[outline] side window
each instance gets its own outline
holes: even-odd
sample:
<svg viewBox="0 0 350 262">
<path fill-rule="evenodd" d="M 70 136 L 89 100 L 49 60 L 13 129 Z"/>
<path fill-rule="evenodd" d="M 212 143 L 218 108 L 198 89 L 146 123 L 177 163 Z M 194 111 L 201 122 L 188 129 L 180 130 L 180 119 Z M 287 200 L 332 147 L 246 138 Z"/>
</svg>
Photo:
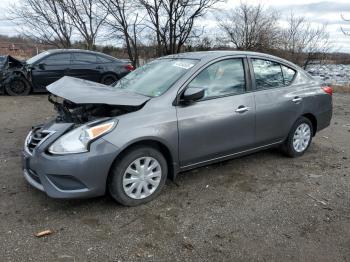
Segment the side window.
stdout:
<svg viewBox="0 0 350 262">
<path fill-rule="evenodd" d="M 73 64 L 93 64 L 97 63 L 97 59 L 95 55 L 91 54 L 81 53 L 74 53 L 73 56 Z"/>
<path fill-rule="evenodd" d="M 259 89 L 274 88 L 284 86 L 284 81 L 282 72 L 280 64 L 275 62 L 266 60 L 258 59 L 252 59 L 253 69 L 254 71 L 256 84 L 256 88 Z"/>
<path fill-rule="evenodd" d="M 114 62 L 110 59 L 105 57 L 99 56 L 97 56 L 97 62 L 100 63 L 109 63 Z"/>
<path fill-rule="evenodd" d="M 188 86 L 189 87 L 196 87 L 205 89 L 205 94 L 204 98 L 208 98 L 221 96 L 233 94 L 239 94 L 244 92 L 246 84 L 245 79 L 244 68 L 242 59 L 227 59 L 229 60 L 224 60 L 211 65 L 205 69 L 194 78 Z"/>
<path fill-rule="evenodd" d="M 296 72 L 296 71 L 288 67 L 281 65 L 282 70 L 284 78 L 284 82 L 286 86 L 291 84 L 293 82 Z"/>
<path fill-rule="evenodd" d="M 55 54 L 48 57 L 42 60 L 41 63 L 43 63 L 47 65 L 65 65 L 70 64 L 70 53 L 67 53 L 63 54 Z"/>
</svg>

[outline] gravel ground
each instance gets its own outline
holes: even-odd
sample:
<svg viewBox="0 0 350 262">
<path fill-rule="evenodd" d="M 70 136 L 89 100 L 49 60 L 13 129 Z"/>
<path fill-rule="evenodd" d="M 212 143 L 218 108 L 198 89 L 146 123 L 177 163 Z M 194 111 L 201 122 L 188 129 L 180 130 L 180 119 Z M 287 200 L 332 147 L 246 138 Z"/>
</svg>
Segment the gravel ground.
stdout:
<svg viewBox="0 0 350 262">
<path fill-rule="evenodd" d="M 20 165 L 20 154 L 24 138 L 31 125 L 42 122 L 54 114 L 51 105 L 47 102 L 46 95 L 37 95 L 26 97 L 0 97 L 0 240 L 0 261 L 7 261 L 350 261 L 350 94 L 334 94 L 334 116 L 331 126 L 317 135 L 307 153 L 299 159 L 286 158 L 276 149 L 264 151 L 245 157 L 198 169 L 179 175 L 175 183 L 169 181 L 160 196 L 149 204 L 133 208 L 127 208 L 116 205 L 109 196 L 86 200 L 53 200 L 27 184 L 22 176 Z M 52 230 L 53 234 L 37 239 L 33 234 L 46 229 Z"/>
</svg>

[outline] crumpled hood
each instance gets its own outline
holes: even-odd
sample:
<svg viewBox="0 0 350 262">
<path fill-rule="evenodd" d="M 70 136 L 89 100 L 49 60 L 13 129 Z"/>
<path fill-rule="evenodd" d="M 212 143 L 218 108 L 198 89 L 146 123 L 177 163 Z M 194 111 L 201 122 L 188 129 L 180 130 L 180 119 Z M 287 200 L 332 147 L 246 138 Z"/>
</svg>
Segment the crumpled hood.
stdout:
<svg viewBox="0 0 350 262">
<path fill-rule="evenodd" d="M 0 56 L 0 67 L 4 67 L 8 65 L 8 66 L 13 67 L 20 67 L 24 65 L 25 64 L 24 62 L 17 59 L 9 55 L 2 55 L 4 56 Z"/>
<path fill-rule="evenodd" d="M 119 89 L 90 81 L 66 76 L 53 83 L 47 86 L 47 90 L 53 94 L 57 96 L 61 97 L 70 101 L 77 104 L 106 104 L 110 105 L 133 106 L 140 106 L 146 102 L 150 99 L 149 97 Z"/>
</svg>

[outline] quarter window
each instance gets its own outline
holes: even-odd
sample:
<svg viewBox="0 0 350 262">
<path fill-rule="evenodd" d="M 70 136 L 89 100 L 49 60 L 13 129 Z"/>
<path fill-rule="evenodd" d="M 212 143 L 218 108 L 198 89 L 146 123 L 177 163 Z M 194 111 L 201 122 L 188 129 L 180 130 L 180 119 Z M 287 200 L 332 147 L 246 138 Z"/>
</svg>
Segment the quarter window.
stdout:
<svg viewBox="0 0 350 262">
<path fill-rule="evenodd" d="M 253 69 L 254 71 L 256 84 L 256 88 L 259 89 L 274 88 L 284 86 L 284 81 L 282 72 L 280 64 L 275 62 L 266 60 L 258 59 L 252 59 Z"/>
<path fill-rule="evenodd" d="M 48 57 L 41 62 L 45 64 L 48 65 L 59 65 L 70 64 L 70 54 L 68 53 L 64 54 L 55 54 Z"/>
<path fill-rule="evenodd" d="M 285 85 L 289 85 L 293 82 L 296 72 L 296 71 L 288 67 L 281 65 L 282 70 L 284 78 L 284 81 Z"/>
<path fill-rule="evenodd" d="M 188 87 L 196 87 L 205 89 L 205 94 L 204 98 L 209 98 L 228 95 L 244 93 L 246 85 L 245 80 L 244 68 L 242 59 L 229 59 L 227 60 L 221 61 L 209 66 L 205 69 L 192 80 Z"/>
</svg>

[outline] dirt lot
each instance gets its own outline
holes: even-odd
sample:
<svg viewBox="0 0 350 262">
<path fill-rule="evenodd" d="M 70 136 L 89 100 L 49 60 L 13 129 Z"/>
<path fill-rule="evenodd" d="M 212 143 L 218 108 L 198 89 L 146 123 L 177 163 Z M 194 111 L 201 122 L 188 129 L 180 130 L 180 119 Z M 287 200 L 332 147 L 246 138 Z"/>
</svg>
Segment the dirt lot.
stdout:
<svg viewBox="0 0 350 262">
<path fill-rule="evenodd" d="M 32 124 L 43 122 L 54 113 L 44 94 L 26 97 L 0 97 L 0 237 L 0 261 L 7 261 L 350 261 L 350 94 L 334 94 L 334 115 L 331 127 L 319 133 L 306 154 L 298 159 L 285 158 L 278 150 L 271 150 L 180 174 L 176 183 L 169 182 L 158 199 L 146 205 L 134 208 L 124 208 L 114 203 L 108 196 L 90 200 L 65 201 L 52 199 L 27 184 L 22 176 L 20 165 L 20 153 L 25 135 Z M 38 239 L 33 234 L 46 228 L 55 231 L 52 235 Z"/>
</svg>

